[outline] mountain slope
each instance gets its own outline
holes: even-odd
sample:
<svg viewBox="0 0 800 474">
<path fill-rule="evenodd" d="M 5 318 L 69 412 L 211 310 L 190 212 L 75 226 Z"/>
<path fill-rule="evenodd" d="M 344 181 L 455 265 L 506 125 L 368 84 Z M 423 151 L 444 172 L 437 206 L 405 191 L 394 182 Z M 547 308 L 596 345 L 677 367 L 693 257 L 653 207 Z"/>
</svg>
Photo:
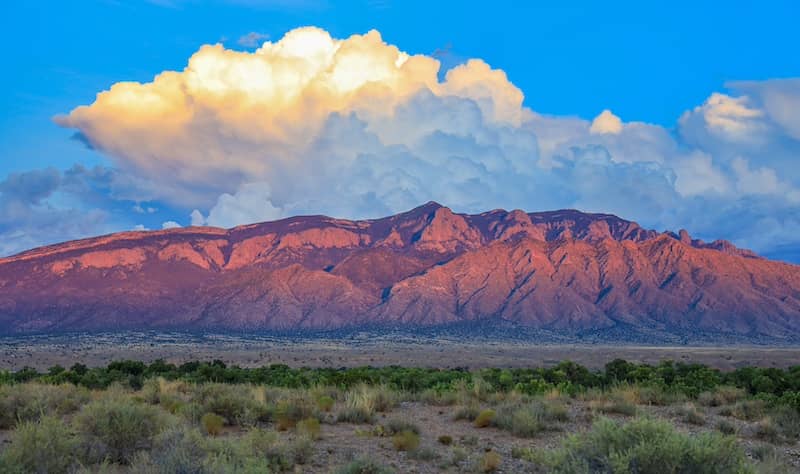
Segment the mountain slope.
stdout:
<svg viewBox="0 0 800 474">
<path fill-rule="evenodd" d="M 39 248 L 0 260 L 0 333 L 156 328 L 257 330 L 331 329 L 380 325 L 408 327 L 500 321 L 567 334 L 589 333 L 623 327 L 664 334 L 679 333 L 794 339 L 800 337 L 800 266 L 766 260 L 723 241 L 707 243 L 691 238 L 685 231 L 658 233 L 612 215 L 583 213 L 572 210 L 536 213 L 497 210 L 475 215 L 460 215 L 433 202 L 404 213 L 377 220 L 353 221 L 317 216 L 299 217 L 229 229 L 198 227 L 149 232 L 128 232 Z"/>
</svg>

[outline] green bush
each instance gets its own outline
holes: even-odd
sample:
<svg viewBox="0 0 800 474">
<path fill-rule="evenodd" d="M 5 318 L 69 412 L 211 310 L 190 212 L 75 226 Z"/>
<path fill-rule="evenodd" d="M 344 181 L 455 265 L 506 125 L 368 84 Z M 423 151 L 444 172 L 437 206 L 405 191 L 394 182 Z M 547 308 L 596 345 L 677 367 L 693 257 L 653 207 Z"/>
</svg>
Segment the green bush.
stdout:
<svg viewBox="0 0 800 474">
<path fill-rule="evenodd" d="M 88 461 L 99 461 L 106 459 L 125 464 L 129 463 L 137 451 L 149 449 L 152 445 L 154 438 L 171 423 L 170 416 L 156 407 L 133 402 L 129 399 L 115 398 L 105 398 L 85 405 L 75 418 L 75 425 L 81 436 L 82 454 Z"/>
<path fill-rule="evenodd" d="M 67 472 L 76 465 L 75 449 L 77 444 L 74 436 L 63 422 L 56 418 L 45 416 L 38 420 L 24 422 L 17 427 L 12 436 L 11 444 L 0 456 L 0 472 L 62 473 Z"/>
<path fill-rule="evenodd" d="M 734 438 L 714 433 L 702 434 L 692 437 L 679 433 L 667 422 L 644 419 L 638 419 L 622 425 L 606 419 L 596 422 L 589 432 L 568 437 L 559 449 L 543 453 L 542 460 L 553 473 L 608 472 L 676 473 L 680 472 L 706 474 L 750 473 L 755 471 Z"/>
</svg>

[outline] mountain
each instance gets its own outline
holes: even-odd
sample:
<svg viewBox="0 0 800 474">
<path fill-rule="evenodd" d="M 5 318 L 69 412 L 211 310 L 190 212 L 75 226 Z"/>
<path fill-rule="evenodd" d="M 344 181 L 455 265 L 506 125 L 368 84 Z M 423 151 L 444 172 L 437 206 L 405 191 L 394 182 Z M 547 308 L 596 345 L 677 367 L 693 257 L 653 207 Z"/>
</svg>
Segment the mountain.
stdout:
<svg viewBox="0 0 800 474">
<path fill-rule="evenodd" d="M 297 217 L 229 229 L 194 227 L 147 232 L 126 232 L 38 248 L 0 260 L 0 334 L 136 329 L 292 331 L 371 327 L 418 329 L 436 327 L 513 327 L 582 337 L 606 333 L 613 338 L 629 339 L 630 334 L 729 338 L 800 340 L 800 266 L 767 260 L 722 240 L 708 243 L 691 238 L 686 231 L 660 233 L 609 214 L 590 214 L 572 210 L 532 213 L 496 210 L 474 215 L 459 214 L 432 202 L 407 212 L 380 219 L 355 221 L 318 216 Z"/>
</svg>

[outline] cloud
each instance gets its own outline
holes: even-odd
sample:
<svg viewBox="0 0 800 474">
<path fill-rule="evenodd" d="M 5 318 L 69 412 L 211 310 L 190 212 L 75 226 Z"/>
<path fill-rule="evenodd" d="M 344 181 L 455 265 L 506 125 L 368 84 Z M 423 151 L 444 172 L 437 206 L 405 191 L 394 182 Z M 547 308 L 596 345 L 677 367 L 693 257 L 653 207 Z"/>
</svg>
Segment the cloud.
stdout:
<svg viewBox="0 0 800 474">
<path fill-rule="evenodd" d="M 231 50 L 219 45 L 205 45 L 192 55 L 183 71 L 163 71 L 149 83 L 119 82 L 97 96 L 96 100 L 55 119 L 60 125 L 75 129 L 87 144 L 113 158 L 119 173 L 113 177 L 115 193 L 137 202 L 159 200 L 190 212 L 190 225 L 230 226 L 302 213 L 322 213 L 345 217 L 374 217 L 404 210 L 431 199 L 444 202 L 460 211 L 481 211 L 494 207 L 538 209 L 573 207 L 619 214 L 657 228 L 687 228 L 704 238 L 732 237 L 739 244 L 765 251 L 800 244 L 797 232 L 800 142 L 800 86 L 798 80 L 732 83 L 683 115 L 673 129 L 640 122 L 624 122 L 607 109 L 590 121 L 581 118 L 543 115 L 524 106 L 524 95 L 503 72 L 478 59 L 467 60 L 443 73 L 436 57 L 409 54 L 384 41 L 377 31 L 338 40 L 322 29 L 309 27 L 296 29 L 252 52 Z"/>
<path fill-rule="evenodd" d="M 623 126 L 621 119 L 610 111 L 606 109 L 599 114 L 592 122 L 590 128 L 590 132 L 594 134 L 616 134 L 621 133 Z"/>
<path fill-rule="evenodd" d="M 162 229 L 168 229 L 181 228 L 182 226 L 178 223 L 174 221 L 166 221 L 162 223 Z"/>
<path fill-rule="evenodd" d="M 237 40 L 237 44 L 248 48 L 252 48 L 260 45 L 266 40 L 270 38 L 270 35 L 268 34 L 256 32 L 250 32 L 242 36 Z"/>
<path fill-rule="evenodd" d="M 53 167 L 39 170 L 11 174 L 0 182 L 0 255 L 6 255 L 39 245 L 83 237 L 100 233 L 107 229 L 108 213 L 102 208 L 78 207 L 63 203 L 73 196 L 71 189 L 78 178 L 75 172 L 68 176 Z M 92 176 L 82 176 L 85 180 L 90 181 Z"/>
</svg>

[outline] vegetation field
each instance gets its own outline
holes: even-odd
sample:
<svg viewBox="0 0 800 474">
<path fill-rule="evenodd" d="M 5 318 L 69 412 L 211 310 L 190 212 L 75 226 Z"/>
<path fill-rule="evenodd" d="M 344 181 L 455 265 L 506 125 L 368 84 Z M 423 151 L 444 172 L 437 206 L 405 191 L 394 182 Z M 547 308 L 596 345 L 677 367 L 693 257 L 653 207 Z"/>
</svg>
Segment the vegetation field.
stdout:
<svg viewBox="0 0 800 474">
<path fill-rule="evenodd" d="M 227 365 L 222 361 L 171 364 L 159 359 L 150 363 L 126 360 L 100 367 L 54 366 L 44 371 L 28 368 L 0 372 L 0 473 L 108 472 L 113 473 L 229 473 L 300 472 L 346 473 L 437 472 L 676 473 L 787 473 L 800 471 L 800 366 L 785 368 L 745 367 L 724 372 L 704 365 L 665 361 L 653 365 L 614 360 L 595 371 L 569 361 L 544 368 L 448 369 L 400 367 L 294 368 L 281 364 L 247 368 Z"/>
</svg>

